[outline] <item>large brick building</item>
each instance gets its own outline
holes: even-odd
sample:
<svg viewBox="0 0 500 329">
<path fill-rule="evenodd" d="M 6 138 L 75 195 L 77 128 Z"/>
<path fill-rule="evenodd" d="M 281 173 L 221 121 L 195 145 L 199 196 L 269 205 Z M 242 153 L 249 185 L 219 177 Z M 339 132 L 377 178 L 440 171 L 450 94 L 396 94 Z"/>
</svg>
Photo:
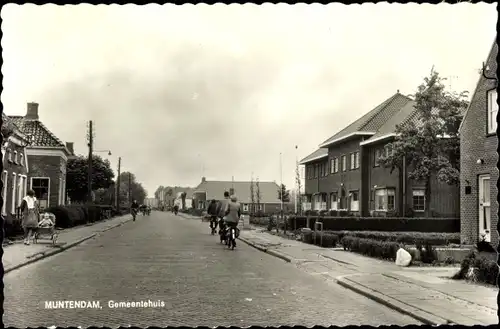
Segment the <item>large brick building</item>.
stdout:
<svg viewBox="0 0 500 329">
<path fill-rule="evenodd" d="M 60 140 L 40 121 L 38 111 L 40 106 L 36 103 L 27 103 L 27 112 L 25 116 L 9 116 L 19 129 L 30 138 L 30 142 L 26 150 L 28 160 L 29 176 L 28 186 L 35 191 L 36 196 L 39 200 L 41 208 L 64 204 L 66 203 L 66 164 L 69 156 L 73 154 L 73 148 L 72 143 L 65 144 Z"/>
<path fill-rule="evenodd" d="M 498 219 L 497 186 L 499 175 L 497 166 L 498 158 L 497 149 L 498 145 L 497 126 L 497 115 L 498 111 L 497 90 L 498 81 L 496 76 L 497 64 L 496 59 L 498 52 L 498 45 L 494 43 L 487 60 L 485 69 L 479 78 L 476 88 L 460 128 L 461 146 L 460 150 L 461 160 L 461 237 L 462 243 L 474 243 L 483 238 L 494 245 L 498 245 L 498 235 L 492 233 L 497 230 Z"/>
<path fill-rule="evenodd" d="M 8 220 L 15 219 L 22 199 L 26 195 L 27 187 L 28 167 L 27 163 L 26 148 L 28 141 L 27 136 L 21 132 L 19 128 L 2 112 L 2 134 L 4 137 L 2 148 L 2 161 L 3 165 L 2 180 L 3 183 L 2 194 L 4 201 L 1 211 L 3 217 Z"/>
<path fill-rule="evenodd" d="M 431 184 L 432 198 L 429 209 L 425 209 L 425 197 L 423 183 L 413 182 L 407 179 L 407 172 L 412 168 L 406 168 L 400 171 L 396 169 L 391 174 L 390 169 L 379 166 L 378 159 L 392 150 L 388 147 L 396 136 L 396 125 L 408 122 L 415 124 L 416 112 L 412 99 L 398 92 L 357 120 L 321 144 L 319 149 L 299 162 L 306 167 L 304 209 L 343 211 L 362 216 L 389 216 L 393 215 L 423 217 L 459 217 L 459 187 L 440 183 L 433 179 Z"/>
</svg>

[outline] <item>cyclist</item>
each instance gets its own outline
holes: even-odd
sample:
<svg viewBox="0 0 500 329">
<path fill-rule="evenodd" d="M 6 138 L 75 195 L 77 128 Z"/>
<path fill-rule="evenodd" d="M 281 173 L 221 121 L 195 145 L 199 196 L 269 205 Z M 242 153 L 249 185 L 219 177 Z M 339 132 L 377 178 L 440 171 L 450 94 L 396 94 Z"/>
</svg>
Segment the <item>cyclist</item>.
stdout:
<svg viewBox="0 0 500 329">
<path fill-rule="evenodd" d="M 237 231 L 237 226 L 239 222 L 241 215 L 241 211 L 240 204 L 237 199 L 238 198 L 234 195 L 230 197 L 230 201 L 227 205 L 225 213 L 226 213 L 224 220 L 228 230 L 235 229 L 235 236 L 233 237 L 229 236 L 227 243 L 232 243 L 232 248 L 236 247 L 236 237 L 238 236 Z"/>
<path fill-rule="evenodd" d="M 140 206 L 136 200 L 134 200 L 131 205 L 131 213 L 133 217 L 133 221 L 137 220 L 136 219 L 136 216 L 139 210 L 139 208 Z"/>
<path fill-rule="evenodd" d="M 217 227 L 217 203 L 215 199 L 212 199 L 210 203 L 207 210 L 207 213 L 210 217 L 210 222 L 211 234 L 214 235 L 216 231 Z"/>
<path fill-rule="evenodd" d="M 224 199 L 220 201 L 217 209 L 217 213 L 219 218 L 219 232 L 221 244 L 223 242 L 227 242 L 226 239 L 226 235 L 224 219 L 228 205 L 230 200 L 230 196 L 228 191 L 224 191 Z"/>
</svg>

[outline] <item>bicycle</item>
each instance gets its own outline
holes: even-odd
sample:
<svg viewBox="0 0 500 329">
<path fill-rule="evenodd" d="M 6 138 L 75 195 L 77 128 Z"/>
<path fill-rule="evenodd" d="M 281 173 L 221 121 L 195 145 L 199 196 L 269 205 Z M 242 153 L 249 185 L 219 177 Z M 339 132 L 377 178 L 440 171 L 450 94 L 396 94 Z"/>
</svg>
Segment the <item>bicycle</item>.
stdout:
<svg viewBox="0 0 500 329">
<path fill-rule="evenodd" d="M 210 221 L 211 235 L 216 235 L 214 234 L 218 231 L 216 230 L 217 228 L 217 219 L 212 217 L 211 216 Z"/>
<path fill-rule="evenodd" d="M 236 246 L 236 239 L 238 238 L 239 234 L 239 230 L 236 226 L 232 226 L 232 224 L 227 231 L 226 241 L 226 245 L 233 250 Z"/>
</svg>

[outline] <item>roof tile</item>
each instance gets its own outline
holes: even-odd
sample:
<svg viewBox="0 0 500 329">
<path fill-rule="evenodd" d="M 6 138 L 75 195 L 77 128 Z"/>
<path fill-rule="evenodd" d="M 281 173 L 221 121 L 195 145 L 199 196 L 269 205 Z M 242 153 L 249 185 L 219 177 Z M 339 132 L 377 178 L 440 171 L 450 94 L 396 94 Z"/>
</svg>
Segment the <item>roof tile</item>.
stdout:
<svg viewBox="0 0 500 329">
<path fill-rule="evenodd" d="M 66 150 L 69 155 L 65 144 L 53 134 L 41 121 L 37 120 L 27 120 L 22 116 L 8 116 L 20 129 L 25 135 L 31 136 L 31 146 L 39 147 L 62 148 Z"/>
<path fill-rule="evenodd" d="M 306 164 L 304 163 L 310 162 L 314 160 L 328 155 L 328 149 L 326 148 L 320 148 L 309 155 L 300 161 L 300 164 Z"/>
</svg>

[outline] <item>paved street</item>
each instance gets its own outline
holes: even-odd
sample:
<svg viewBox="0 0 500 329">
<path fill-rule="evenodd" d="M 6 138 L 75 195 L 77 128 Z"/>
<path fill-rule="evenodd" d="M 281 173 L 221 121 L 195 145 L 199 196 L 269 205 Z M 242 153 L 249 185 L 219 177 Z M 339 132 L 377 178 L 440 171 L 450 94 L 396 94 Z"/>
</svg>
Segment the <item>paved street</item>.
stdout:
<svg viewBox="0 0 500 329">
<path fill-rule="evenodd" d="M 240 241 L 235 251 L 228 250 L 218 243 L 217 238 L 210 235 L 207 223 L 175 216 L 169 213 L 153 212 L 150 217 L 138 217 L 138 222 L 131 222 L 106 232 L 69 250 L 6 274 L 4 278 L 5 287 L 4 322 L 6 326 L 24 327 L 52 326 L 107 326 L 111 327 L 131 325 L 144 326 L 225 326 L 332 325 L 396 325 L 419 324 L 416 320 L 392 310 L 338 285 L 329 285 L 320 279 L 304 273 L 292 265 L 253 248 Z M 63 300 L 100 301 L 101 309 L 45 309 L 45 301 L 59 301 Z M 163 301 L 166 306 L 155 308 L 108 308 L 109 300 L 118 301 Z"/>
</svg>

